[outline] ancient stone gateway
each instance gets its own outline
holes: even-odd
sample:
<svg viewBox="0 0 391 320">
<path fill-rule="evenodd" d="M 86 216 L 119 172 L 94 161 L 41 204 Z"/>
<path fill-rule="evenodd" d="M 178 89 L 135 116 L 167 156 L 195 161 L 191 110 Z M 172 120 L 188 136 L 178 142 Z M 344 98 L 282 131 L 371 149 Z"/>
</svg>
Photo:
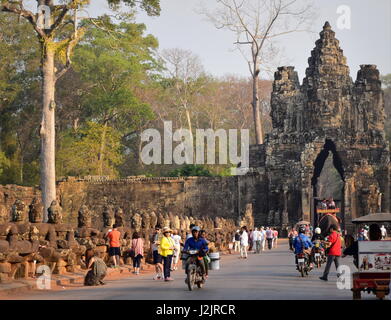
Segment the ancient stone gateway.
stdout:
<svg viewBox="0 0 391 320">
<path fill-rule="evenodd" d="M 275 75 L 271 100 L 271 115 L 274 129 L 267 135 L 264 145 L 252 146 L 251 151 L 250 167 L 257 167 L 268 190 L 265 204 L 255 212 L 267 213 L 267 222 L 284 226 L 290 225 L 301 219 L 315 221 L 314 212 L 314 199 L 317 195 L 316 185 L 327 156 L 332 153 L 333 163 L 343 181 L 342 216 L 344 227 L 351 230 L 351 219 L 371 212 L 390 211 L 390 156 L 389 145 L 385 138 L 384 127 L 385 117 L 383 95 L 379 78 L 379 72 L 375 65 L 361 65 L 355 83 L 351 78 L 345 58 L 330 24 L 326 22 L 308 61 L 309 63 L 303 83 L 299 82 L 298 76 L 293 67 L 280 67 Z"/>
</svg>

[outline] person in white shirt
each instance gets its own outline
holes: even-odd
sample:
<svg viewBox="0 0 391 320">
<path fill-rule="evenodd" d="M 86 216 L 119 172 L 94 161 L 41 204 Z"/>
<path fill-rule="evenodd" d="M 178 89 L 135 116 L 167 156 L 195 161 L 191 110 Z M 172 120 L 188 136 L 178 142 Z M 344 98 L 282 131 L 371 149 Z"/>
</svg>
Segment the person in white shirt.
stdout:
<svg viewBox="0 0 391 320">
<path fill-rule="evenodd" d="M 261 249 L 263 252 L 265 249 L 266 237 L 266 233 L 263 226 L 262 228 L 261 226 L 260 233 Z"/>
<path fill-rule="evenodd" d="M 385 240 L 387 237 L 387 231 L 384 225 L 382 225 L 381 230 L 382 240 Z"/>
<path fill-rule="evenodd" d="M 181 236 L 179 235 L 177 230 L 173 230 L 171 237 L 174 241 L 174 252 L 173 259 L 172 263 L 173 263 L 171 271 L 177 270 L 177 266 L 179 261 L 181 241 Z"/>
<path fill-rule="evenodd" d="M 261 245 L 261 232 L 257 229 L 259 228 L 255 228 L 255 230 L 253 232 L 254 251 L 254 253 L 260 253 Z"/>
<path fill-rule="evenodd" d="M 248 239 L 248 233 L 246 225 L 241 228 L 242 231 L 240 239 L 240 258 L 248 259 L 247 258 L 247 249 L 249 244 Z"/>
</svg>

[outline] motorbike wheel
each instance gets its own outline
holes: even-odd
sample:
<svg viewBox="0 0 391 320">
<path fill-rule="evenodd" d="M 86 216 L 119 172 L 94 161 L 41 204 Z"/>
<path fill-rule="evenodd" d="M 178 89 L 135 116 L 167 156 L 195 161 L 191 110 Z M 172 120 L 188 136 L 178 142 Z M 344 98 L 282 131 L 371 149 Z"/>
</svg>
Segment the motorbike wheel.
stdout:
<svg viewBox="0 0 391 320">
<path fill-rule="evenodd" d="M 192 291 L 194 287 L 195 283 L 195 270 L 194 266 L 189 266 L 187 274 L 187 283 L 189 291 Z"/>
<path fill-rule="evenodd" d="M 300 267 L 299 269 L 302 277 L 304 277 L 305 276 L 305 272 L 303 267 Z"/>
</svg>

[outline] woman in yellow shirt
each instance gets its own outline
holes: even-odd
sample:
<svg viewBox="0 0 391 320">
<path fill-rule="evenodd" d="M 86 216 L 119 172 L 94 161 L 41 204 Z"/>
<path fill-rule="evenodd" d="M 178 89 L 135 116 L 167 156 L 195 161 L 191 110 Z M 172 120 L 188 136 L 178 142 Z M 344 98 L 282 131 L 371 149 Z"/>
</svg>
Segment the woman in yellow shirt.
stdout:
<svg viewBox="0 0 391 320">
<path fill-rule="evenodd" d="M 175 246 L 174 240 L 171 238 L 171 234 L 172 230 L 168 227 L 164 227 L 162 233 L 163 233 L 163 237 L 161 238 L 160 245 L 160 255 L 161 255 L 163 259 L 164 269 L 164 280 L 166 281 L 170 281 L 174 280 L 174 279 L 170 277 L 170 272 L 172 260 L 173 255 Z"/>
</svg>

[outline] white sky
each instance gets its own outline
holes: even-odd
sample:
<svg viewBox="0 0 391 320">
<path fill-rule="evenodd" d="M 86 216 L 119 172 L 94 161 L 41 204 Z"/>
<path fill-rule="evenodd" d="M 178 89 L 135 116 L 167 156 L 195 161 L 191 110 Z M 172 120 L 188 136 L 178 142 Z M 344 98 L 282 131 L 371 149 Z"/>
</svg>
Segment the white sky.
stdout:
<svg viewBox="0 0 391 320">
<path fill-rule="evenodd" d="M 315 5 L 319 8 L 317 21 L 313 27 L 318 33 L 296 33 L 285 36 L 278 41 L 286 56 L 279 65 L 293 65 L 299 73 L 299 77 L 302 81 L 307 65 L 307 60 L 325 21 L 329 21 L 339 40 L 351 70 L 351 75 L 354 81 L 360 64 L 377 64 L 381 74 L 391 73 L 391 0 L 314 0 Z M 228 74 L 235 74 L 243 76 L 249 76 L 247 64 L 239 52 L 234 50 L 235 35 L 229 31 L 217 29 L 195 11 L 199 6 L 200 0 L 161 0 L 162 11 L 160 17 L 149 17 L 145 14 L 139 14 L 137 22 L 146 23 L 148 32 L 157 37 L 160 44 L 160 49 L 173 48 L 180 48 L 190 50 L 199 55 L 206 70 L 213 75 L 220 76 Z M 337 25 L 337 8 L 341 5 L 348 5 L 351 9 L 351 29 L 338 30 Z M 106 0 L 92 0 L 90 10 L 93 15 L 104 13 L 107 9 Z M 206 0 L 211 9 L 215 4 L 215 0 Z"/>
</svg>

